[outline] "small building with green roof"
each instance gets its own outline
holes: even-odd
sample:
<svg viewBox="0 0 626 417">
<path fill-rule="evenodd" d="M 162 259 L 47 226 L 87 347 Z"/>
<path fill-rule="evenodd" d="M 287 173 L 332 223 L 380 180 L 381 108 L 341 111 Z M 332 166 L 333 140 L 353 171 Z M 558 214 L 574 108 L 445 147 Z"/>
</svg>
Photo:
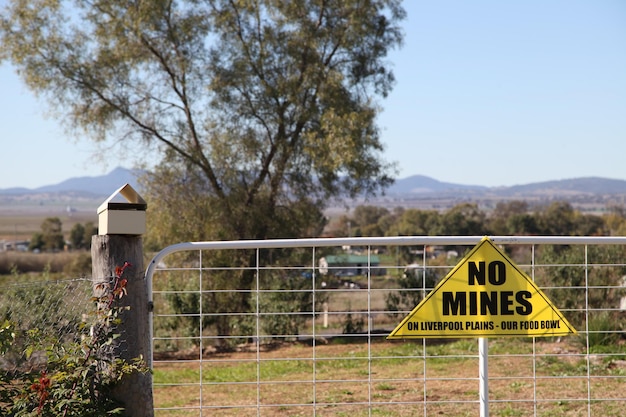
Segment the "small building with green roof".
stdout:
<svg viewBox="0 0 626 417">
<path fill-rule="evenodd" d="M 378 255 L 367 255 L 345 254 L 339 255 L 330 255 L 319 259 L 319 270 L 322 275 L 347 276 L 358 276 L 367 275 L 369 267 L 370 275 L 386 275 L 386 269 L 380 267 L 380 260 Z"/>
</svg>

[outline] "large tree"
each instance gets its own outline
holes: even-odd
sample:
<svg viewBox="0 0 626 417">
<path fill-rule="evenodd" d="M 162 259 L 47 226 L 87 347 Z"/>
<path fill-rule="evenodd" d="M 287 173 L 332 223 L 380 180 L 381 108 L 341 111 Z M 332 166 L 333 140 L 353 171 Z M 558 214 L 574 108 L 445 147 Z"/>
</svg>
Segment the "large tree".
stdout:
<svg viewBox="0 0 626 417">
<path fill-rule="evenodd" d="M 213 237 L 242 238 L 264 238 L 286 233 L 264 224 L 267 219 L 280 224 L 303 211 L 303 205 L 319 209 L 333 196 L 374 193 L 390 183 L 394 166 L 382 160 L 383 147 L 375 120 L 379 109 L 375 97 L 387 95 L 394 81 L 386 57 L 389 50 L 402 42 L 399 22 L 405 17 L 400 0 L 187 0 L 75 0 L 11 0 L 2 14 L 0 32 L 0 57 L 10 60 L 30 89 L 45 96 L 63 119 L 95 140 L 117 139 L 123 149 L 139 149 L 131 144 L 155 145 L 163 159 L 154 171 L 152 197 L 165 199 L 175 186 L 184 188 L 194 181 L 193 189 L 211 200 L 203 202 L 220 221 Z M 288 233 L 295 236 L 311 226 L 306 218 Z"/>
<path fill-rule="evenodd" d="M 324 223 L 322 210 L 334 196 L 373 194 L 390 183 L 394 167 L 383 159 L 383 147 L 376 121 L 379 110 L 377 98 L 388 95 L 394 80 L 386 59 L 389 49 L 401 45 L 402 35 L 399 24 L 405 15 L 399 0 L 11 0 L 0 18 L 0 58 L 11 60 L 30 89 L 46 97 L 70 126 L 98 141 L 117 140 L 123 153 L 157 149 L 160 159 L 146 186 L 149 209 L 150 240 L 157 246 L 185 240 L 254 239 L 318 235 Z M 278 256 L 261 259 L 242 253 L 231 255 L 216 253 L 203 259 L 204 264 L 243 266 L 240 270 L 211 274 L 211 288 L 253 289 L 255 272 L 245 266 L 275 262 Z M 234 326 L 227 313 L 251 311 L 249 291 L 231 293 L 207 293 L 202 296 L 203 311 L 216 313 L 218 334 L 229 335 Z"/>
</svg>

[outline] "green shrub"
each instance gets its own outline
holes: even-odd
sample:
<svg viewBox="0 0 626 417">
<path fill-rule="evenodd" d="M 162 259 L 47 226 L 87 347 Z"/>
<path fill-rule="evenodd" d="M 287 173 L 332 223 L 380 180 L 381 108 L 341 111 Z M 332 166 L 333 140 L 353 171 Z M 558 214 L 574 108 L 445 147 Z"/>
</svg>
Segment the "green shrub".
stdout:
<svg viewBox="0 0 626 417">
<path fill-rule="evenodd" d="M 347 313 L 344 321 L 343 322 L 343 327 L 342 334 L 363 334 L 365 326 L 365 321 L 361 315 L 358 319 L 354 319 L 350 304 L 348 304 L 347 309 Z"/>
<path fill-rule="evenodd" d="M 387 314 L 393 318 L 399 317 L 398 311 L 406 310 L 410 311 L 417 306 L 430 290 L 434 287 L 441 277 L 439 273 L 433 269 L 420 267 L 414 268 L 407 268 L 398 282 L 399 290 L 389 292 L 385 297 L 386 308 L 390 313 Z"/>
<path fill-rule="evenodd" d="M 21 317 L 5 320 L 0 328 L 0 351 L 4 354 L 11 351 L 19 355 L 19 360 L 12 366 L 6 363 L 0 368 L 0 414 L 16 417 L 36 416 L 55 417 L 90 417 L 121 414 L 123 410 L 110 393 L 112 389 L 125 375 L 147 371 L 142 359 L 127 361 L 116 358 L 112 342 L 120 336 L 115 330 L 120 323 L 120 314 L 128 308 L 118 306 L 118 300 L 125 296 L 126 279 L 122 277 L 125 267 L 117 269 L 113 289 L 103 291 L 104 295 L 93 300 L 95 308 L 80 322 L 69 340 L 62 338 L 45 326 L 37 326 L 37 322 L 31 322 L 34 327 L 25 330 L 22 323 L 16 324 Z M 14 307 L 13 312 L 20 310 Z M 19 341 L 20 347 L 15 349 Z"/>
<path fill-rule="evenodd" d="M 605 310 L 597 314 L 590 315 L 588 322 L 588 333 L 587 337 L 590 349 L 606 346 L 616 346 L 620 339 L 621 329 L 616 328 L 616 323 L 620 322 L 618 318 L 615 314 L 611 314 Z"/>
</svg>

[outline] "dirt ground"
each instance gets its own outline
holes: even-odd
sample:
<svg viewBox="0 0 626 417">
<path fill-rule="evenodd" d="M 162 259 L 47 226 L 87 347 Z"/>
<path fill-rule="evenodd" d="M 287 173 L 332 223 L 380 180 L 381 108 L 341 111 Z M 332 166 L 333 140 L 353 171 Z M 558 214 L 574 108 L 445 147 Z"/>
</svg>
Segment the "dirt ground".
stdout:
<svg viewBox="0 0 626 417">
<path fill-rule="evenodd" d="M 477 416 L 480 410 L 478 357 L 475 339 L 458 342 L 436 344 L 376 342 L 369 345 L 365 343 L 323 344 L 312 345 L 299 343 L 270 346 L 257 350 L 255 345 L 241 346 L 238 352 L 225 353 L 205 352 L 200 363 L 198 351 L 189 351 L 167 356 L 162 355 L 155 364 L 155 405 L 159 408 L 157 416 L 364 416 L 421 416 L 432 415 Z M 622 416 L 624 400 L 622 393 L 626 379 L 626 362 L 599 355 L 585 355 L 577 344 L 564 341 L 527 342 L 517 339 L 490 342 L 489 367 L 489 408 L 491 416 Z"/>
</svg>

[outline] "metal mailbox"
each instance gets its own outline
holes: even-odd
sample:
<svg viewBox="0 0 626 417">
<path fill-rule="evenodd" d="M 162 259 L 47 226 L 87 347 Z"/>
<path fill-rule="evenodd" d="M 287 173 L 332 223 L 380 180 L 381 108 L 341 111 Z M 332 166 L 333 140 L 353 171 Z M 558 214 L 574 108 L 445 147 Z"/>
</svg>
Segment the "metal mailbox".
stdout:
<svg viewBox="0 0 626 417">
<path fill-rule="evenodd" d="M 99 224 L 98 233 L 101 235 L 110 235 L 114 234 L 125 235 L 143 235 L 146 231 L 146 215 L 147 203 L 129 184 L 125 184 L 102 203 L 97 210 L 98 214 Z M 118 201 L 122 199 L 126 201 Z"/>
</svg>

